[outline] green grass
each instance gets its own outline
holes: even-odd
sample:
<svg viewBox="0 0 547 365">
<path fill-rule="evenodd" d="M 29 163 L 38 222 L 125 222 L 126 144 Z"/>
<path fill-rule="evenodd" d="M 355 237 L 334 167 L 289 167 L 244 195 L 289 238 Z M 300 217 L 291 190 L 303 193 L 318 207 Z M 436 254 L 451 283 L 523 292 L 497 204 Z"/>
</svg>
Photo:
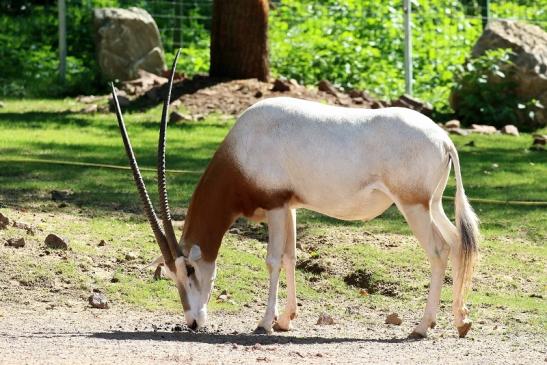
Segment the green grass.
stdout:
<svg viewBox="0 0 547 365">
<path fill-rule="evenodd" d="M 71 99 L 61 100 L 7 100 L 0 112 L 0 207 L 6 215 L 21 214 L 46 220 L 36 223 L 45 231 L 52 230 L 69 238 L 72 248 L 65 261 L 55 255 L 41 261 L 20 251 L 0 250 L 1 265 L 9 265 L 16 281 L 27 277 L 31 284 L 52 283 L 56 274 L 84 291 L 97 287 L 106 291 L 112 299 L 148 309 L 181 310 L 173 285 L 166 281 L 152 281 L 150 272 L 140 270 L 159 253 L 141 209 L 129 170 L 42 163 L 34 160 L 57 160 L 127 166 L 114 114 L 89 115 L 73 112 L 84 107 Z M 320 303 L 334 310 L 344 310 L 334 304 L 341 300 L 381 309 L 421 310 L 425 302 L 430 268 L 423 252 L 412 238 L 408 227 L 396 209 L 392 208 L 378 218 L 368 223 L 339 221 L 308 211 L 300 211 L 298 217 L 300 240 L 304 246 L 302 257 L 334 258 L 323 264 L 333 270 L 320 275 L 299 270 L 297 277 L 299 298 Z M 476 317 L 503 318 L 515 328 L 525 325 L 513 320 L 522 314 L 526 316 L 528 330 L 543 332 L 547 331 L 546 270 L 547 207 L 474 202 L 474 206 L 482 222 L 482 256 L 470 301 Z M 532 135 L 524 134 L 519 137 L 474 135 L 454 138 L 460 154 L 464 184 L 469 198 L 547 202 L 547 152 L 530 150 Z M 214 296 L 226 288 L 234 302 L 219 303 L 212 301 L 212 309 L 232 311 L 254 301 L 265 303 L 267 276 L 264 263 L 265 244 L 248 235 L 227 234 L 220 253 L 218 278 Z M 168 169 L 202 171 L 234 121 L 211 116 L 200 122 L 168 126 Z M 154 108 L 147 111 L 126 113 L 126 123 L 141 167 L 154 168 L 160 109 Z M 344 276 L 358 269 L 366 269 L 374 274 L 373 281 L 395 284 L 400 292 L 396 298 L 375 294 L 364 297 L 343 281 Z M 168 176 L 170 201 L 176 215 L 183 213 L 200 174 L 170 172 Z M 49 198 L 52 189 L 69 189 L 74 193 L 64 209 Z M 144 172 L 153 201 L 157 201 L 154 172 Z M 445 285 L 442 295 L 443 306 L 448 307 L 451 300 L 451 286 Z M 453 220 L 453 203 L 447 198 L 445 205 L 449 217 Z M 444 196 L 454 197 L 454 182 L 452 178 Z M 123 261 L 129 251 L 138 254 L 136 262 Z M 107 263 L 102 275 L 94 271 L 99 263 Z M 30 245 L 39 248 L 41 243 L 37 237 Z M 100 239 L 108 241 L 105 247 L 97 247 Z M 12 229 L 0 232 L 5 237 L 13 233 Z M 328 244 L 319 244 L 324 236 Z M 111 282 L 113 275 L 119 281 Z"/>
</svg>

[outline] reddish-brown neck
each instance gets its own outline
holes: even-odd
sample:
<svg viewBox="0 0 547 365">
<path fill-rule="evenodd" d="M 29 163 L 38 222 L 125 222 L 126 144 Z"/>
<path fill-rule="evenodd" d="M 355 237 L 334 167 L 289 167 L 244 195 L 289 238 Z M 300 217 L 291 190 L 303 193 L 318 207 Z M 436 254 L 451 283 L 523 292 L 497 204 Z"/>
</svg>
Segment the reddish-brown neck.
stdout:
<svg viewBox="0 0 547 365">
<path fill-rule="evenodd" d="M 184 226 L 183 238 L 185 246 L 190 247 L 196 243 L 200 246 L 203 258 L 207 261 L 212 261 L 216 259 L 224 234 L 240 213 L 235 206 L 232 192 L 233 188 L 233 167 L 222 146 L 215 154 L 195 190 L 190 203 Z"/>
<path fill-rule="evenodd" d="M 216 259 L 224 235 L 232 223 L 240 216 L 252 217 L 257 209 L 261 208 L 267 211 L 281 206 L 294 197 L 293 192 L 287 189 L 280 189 L 276 191 L 266 191 L 255 185 L 244 173 L 241 166 L 237 164 L 231 155 L 229 147 L 225 141 L 217 151 L 199 182 L 191 200 L 184 226 L 183 238 L 184 244 L 188 249 L 196 243 L 200 246 L 203 258 L 207 261 L 212 261 Z"/>
</svg>

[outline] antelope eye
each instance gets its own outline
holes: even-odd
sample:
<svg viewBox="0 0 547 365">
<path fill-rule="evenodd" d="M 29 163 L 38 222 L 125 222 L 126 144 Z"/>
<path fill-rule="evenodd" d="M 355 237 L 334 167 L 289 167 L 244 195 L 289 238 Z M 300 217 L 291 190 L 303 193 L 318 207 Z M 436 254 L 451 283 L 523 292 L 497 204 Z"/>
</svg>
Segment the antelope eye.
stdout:
<svg viewBox="0 0 547 365">
<path fill-rule="evenodd" d="M 194 275 L 195 271 L 194 267 L 190 265 L 186 265 L 187 275 L 188 276 Z"/>
</svg>

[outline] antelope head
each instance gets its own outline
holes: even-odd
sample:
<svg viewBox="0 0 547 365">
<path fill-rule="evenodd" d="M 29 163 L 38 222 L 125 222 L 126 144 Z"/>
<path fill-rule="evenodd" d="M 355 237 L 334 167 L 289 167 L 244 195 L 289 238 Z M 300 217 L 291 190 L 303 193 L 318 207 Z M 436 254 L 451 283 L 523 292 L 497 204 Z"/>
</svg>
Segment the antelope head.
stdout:
<svg viewBox="0 0 547 365">
<path fill-rule="evenodd" d="M 198 244 L 182 247 L 177 243 L 171 217 L 167 194 L 165 166 L 166 134 L 167 117 L 176 65 L 179 56 L 180 50 L 176 54 L 169 80 L 168 92 L 163 107 L 160 128 L 158 147 L 157 171 L 161 218 L 163 225 L 163 230 L 160 225 L 151 202 L 139 168 L 128 136 L 119 104 L 114 84 L 111 84 L 113 98 L 119 127 L 138 192 L 144 206 L 144 210 L 162 254 L 162 258 L 156 262 L 163 262 L 167 270 L 167 274 L 175 283 L 184 311 L 187 325 L 194 330 L 204 325 L 207 318 L 207 304 L 209 300 L 216 272 L 216 264 L 202 259 L 201 250 Z"/>
</svg>

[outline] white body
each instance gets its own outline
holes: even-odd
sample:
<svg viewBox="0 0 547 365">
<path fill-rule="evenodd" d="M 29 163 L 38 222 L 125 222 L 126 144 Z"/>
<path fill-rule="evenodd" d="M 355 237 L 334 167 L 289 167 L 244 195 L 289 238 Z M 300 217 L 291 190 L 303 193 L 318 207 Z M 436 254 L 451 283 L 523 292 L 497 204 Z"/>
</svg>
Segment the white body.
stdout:
<svg viewBox="0 0 547 365">
<path fill-rule="evenodd" d="M 402 108 L 392 108 L 375 110 L 343 108 L 290 98 L 274 98 L 257 103 L 243 114 L 230 133 L 227 139 L 236 160 L 250 179 L 264 190 L 291 189 L 300 199 L 290 207 L 304 207 L 339 219 L 358 220 L 370 219 L 383 212 L 397 198 L 389 189 L 389 185 L 410 190 L 427 188 L 431 194 L 435 189 L 447 166 L 446 148 L 453 145 L 446 133 L 428 118 L 417 112 Z"/>
<path fill-rule="evenodd" d="M 455 322 L 461 337 L 465 336 L 471 326 L 463 300 L 471 277 L 476 250 L 477 220 L 464 194 L 457 153 L 446 132 L 425 116 L 409 109 L 393 108 L 374 110 L 343 108 L 290 98 L 274 98 L 259 102 L 243 113 L 226 138 L 224 143 L 233 159 L 245 176 L 258 188 L 267 192 L 291 191 L 294 195 L 280 207 L 266 211 L 260 208 L 255 211 L 255 218 L 266 218 L 269 226 L 269 238 L 267 264 L 270 275 L 270 288 L 267 310 L 258 327 L 268 332 L 289 329 L 297 311 L 295 286 L 296 240 L 296 208 L 303 207 L 337 218 L 349 220 L 366 220 L 374 218 L 395 203 L 405 217 L 428 256 L 432 269 L 430 290 L 424 316 L 411 335 L 418 337 L 425 336 L 427 329 L 434 326 L 439 305 L 441 288 L 449 252 L 453 261 L 454 300 L 453 307 Z M 450 160 L 455 167 L 457 184 L 456 205 L 458 228 L 447 219 L 442 207 L 442 196 L 450 171 Z M 279 275 L 282 266 L 286 270 L 288 295 L 285 310 L 279 317 L 277 311 L 277 295 Z"/>
</svg>

